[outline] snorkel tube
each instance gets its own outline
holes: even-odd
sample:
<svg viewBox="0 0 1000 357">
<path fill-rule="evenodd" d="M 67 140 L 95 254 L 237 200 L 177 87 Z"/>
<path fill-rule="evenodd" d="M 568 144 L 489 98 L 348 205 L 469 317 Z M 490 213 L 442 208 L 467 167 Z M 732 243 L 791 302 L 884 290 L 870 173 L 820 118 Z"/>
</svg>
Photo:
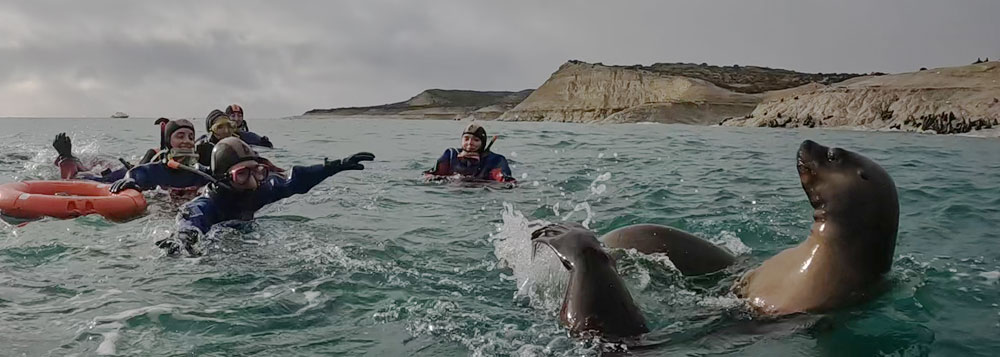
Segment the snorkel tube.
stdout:
<svg viewBox="0 0 1000 357">
<path fill-rule="evenodd" d="M 130 170 L 135 166 L 133 165 L 124 159 L 122 158 L 118 158 L 119 162 L 121 162 L 127 170 Z"/>
<path fill-rule="evenodd" d="M 167 167 L 174 169 L 178 169 L 190 172 L 198 175 L 208 180 L 212 183 L 217 185 L 224 189 L 232 191 L 232 187 L 227 184 L 222 182 L 211 175 L 208 174 L 197 169 L 180 163 L 180 162 L 171 159 L 167 161 Z"/>
<path fill-rule="evenodd" d="M 156 120 L 154 124 L 160 126 L 160 144 L 159 149 L 165 149 L 167 145 L 167 140 L 164 136 L 166 126 L 170 121 L 169 119 L 161 117 Z"/>
<path fill-rule="evenodd" d="M 489 152 L 490 148 L 491 148 L 498 138 L 498 135 L 494 135 L 490 142 L 485 148 L 483 151 L 485 154 L 485 152 Z"/>
</svg>

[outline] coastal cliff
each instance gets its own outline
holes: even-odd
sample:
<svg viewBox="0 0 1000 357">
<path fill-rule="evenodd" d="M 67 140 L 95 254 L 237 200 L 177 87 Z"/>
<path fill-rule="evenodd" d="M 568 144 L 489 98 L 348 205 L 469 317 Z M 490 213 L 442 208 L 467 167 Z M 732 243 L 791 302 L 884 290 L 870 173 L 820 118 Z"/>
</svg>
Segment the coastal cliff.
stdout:
<svg viewBox="0 0 1000 357">
<path fill-rule="evenodd" d="M 561 66 L 538 89 L 515 92 L 451 90 L 434 89 L 425 91 L 406 101 L 379 106 L 312 110 L 304 114 L 310 117 L 359 117 L 417 119 L 539 121 L 591 123 L 615 123 L 648 122 L 760 127 L 837 127 L 868 130 L 900 130 L 948 134 L 977 132 L 969 135 L 1000 132 L 1000 62 L 983 62 L 965 66 L 941 68 L 898 74 L 812 74 L 753 66 L 712 66 L 705 64 L 670 63 L 647 66 L 616 66 L 570 61 Z"/>
<path fill-rule="evenodd" d="M 561 66 L 549 79 L 517 106 L 501 115 L 497 120 L 516 121 L 601 122 L 608 123 L 649 122 L 700 124 L 705 125 L 718 123 L 722 118 L 749 114 L 771 91 L 783 90 L 812 83 L 833 83 L 857 76 L 853 74 L 808 74 L 771 68 L 734 66 L 726 67 L 678 63 L 656 64 L 649 66 L 611 66 L 574 61 L 569 61 Z"/>
<path fill-rule="evenodd" d="M 492 120 L 519 103 L 530 94 L 532 90 L 524 90 L 519 92 L 454 90 L 431 89 L 422 92 L 406 101 L 378 106 L 323 109 L 315 109 L 305 112 L 303 116 L 318 117 L 354 117 L 358 118 L 371 117 L 406 119 L 435 119 L 456 120 L 468 118 L 483 120 Z"/>
<path fill-rule="evenodd" d="M 889 75 L 861 77 L 830 85 L 819 86 L 768 97 L 749 114 L 727 120 L 721 124 L 728 126 L 776 127 L 843 127 L 876 130 L 897 130 L 931 132 L 943 134 L 963 133 L 991 128 L 1000 125 L 1000 62 L 993 61 L 964 66 L 941 68 Z"/>
</svg>

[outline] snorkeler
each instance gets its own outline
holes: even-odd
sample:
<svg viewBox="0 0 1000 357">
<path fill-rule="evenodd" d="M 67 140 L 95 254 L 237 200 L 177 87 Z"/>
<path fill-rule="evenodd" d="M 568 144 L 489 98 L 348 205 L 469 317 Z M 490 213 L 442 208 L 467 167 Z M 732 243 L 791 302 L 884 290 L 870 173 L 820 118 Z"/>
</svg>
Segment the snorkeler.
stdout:
<svg viewBox="0 0 1000 357">
<path fill-rule="evenodd" d="M 212 150 L 215 144 L 225 138 L 235 135 L 235 128 L 234 124 L 226 114 L 219 110 L 215 109 L 206 116 L 206 129 L 208 133 L 199 138 L 196 144 L 196 151 L 199 157 L 199 163 L 207 167 L 211 165 Z"/>
<path fill-rule="evenodd" d="M 235 130 L 244 131 L 249 131 L 247 122 L 244 119 L 244 113 L 242 107 L 237 104 L 233 104 L 226 107 L 225 114 L 230 117 L 234 124 Z"/>
<path fill-rule="evenodd" d="M 435 168 L 424 172 L 424 174 L 437 177 L 459 175 L 465 178 L 503 182 L 517 182 L 513 177 L 506 158 L 502 155 L 489 151 L 492 144 L 486 145 L 486 131 L 482 126 L 472 123 L 467 126 L 461 135 L 461 148 L 448 148 L 435 164 Z"/>
<path fill-rule="evenodd" d="M 168 190 L 172 198 L 179 199 L 190 198 L 197 194 L 199 188 L 209 183 L 209 179 L 207 174 L 195 172 L 198 168 L 198 155 L 195 151 L 195 129 L 192 123 L 185 119 L 162 122 L 161 150 L 154 155 L 147 163 L 134 167 L 128 171 L 125 177 L 115 182 L 109 190 L 113 193 L 117 193 L 127 189 L 133 189 L 141 191 L 152 189 L 159 186 Z"/>
<path fill-rule="evenodd" d="M 148 149 L 138 164 L 141 165 L 154 161 L 162 161 L 166 157 L 164 156 L 169 150 L 168 143 L 169 143 L 168 139 L 169 135 L 165 135 L 165 133 L 167 126 L 172 121 L 167 118 L 161 117 L 154 121 L 154 124 L 160 127 L 160 138 L 159 147 L 155 149 Z"/>
<path fill-rule="evenodd" d="M 199 254 L 194 247 L 201 235 L 209 231 L 212 226 L 221 222 L 233 220 L 252 220 L 256 211 L 266 205 L 296 194 L 305 193 L 332 175 L 347 170 L 361 170 L 365 168 L 360 162 L 374 160 L 375 156 L 371 153 L 361 152 L 340 160 L 328 161 L 324 158 L 324 163 L 310 166 L 293 166 L 290 177 L 286 179 L 274 172 L 269 161 L 257 155 L 248 145 L 237 138 L 225 138 L 216 143 L 212 153 L 211 172 L 214 177 L 205 194 L 185 204 L 178 216 L 178 230 L 170 237 L 157 241 L 156 245 L 171 254 L 177 253 L 182 248 L 192 255 Z"/>
<path fill-rule="evenodd" d="M 79 159 L 72 154 L 72 146 L 71 139 L 64 133 L 58 133 L 53 142 L 53 146 L 58 154 L 54 163 L 60 170 L 60 175 L 62 179 L 80 179 L 96 181 L 104 183 L 108 183 L 113 182 L 122 178 L 131 165 L 119 158 L 125 166 L 114 170 L 108 168 L 99 173 L 89 172 L 95 168 L 87 166 Z"/>
<path fill-rule="evenodd" d="M 267 136 L 261 136 L 253 132 L 249 131 L 247 123 L 244 118 L 244 113 L 242 107 L 237 104 L 232 104 L 226 108 L 225 113 L 232 121 L 237 132 L 237 136 L 246 143 L 253 146 L 261 146 L 270 148 L 274 147 Z"/>
</svg>

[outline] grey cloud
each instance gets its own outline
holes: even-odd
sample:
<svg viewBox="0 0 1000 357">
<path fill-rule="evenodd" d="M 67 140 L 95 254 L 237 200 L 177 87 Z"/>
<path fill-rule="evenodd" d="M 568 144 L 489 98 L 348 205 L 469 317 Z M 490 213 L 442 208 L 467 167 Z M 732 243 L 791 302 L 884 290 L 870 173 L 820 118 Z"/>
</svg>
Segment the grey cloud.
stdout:
<svg viewBox="0 0 1000 357">
<path fill-rule="evenodd" d="M 965 64 L 980 56 L 1000 56 L 999 23 L 992 18 L 1000 9 L 996 1 L 877 1 L 804 2 L 791 0 L 680 2 L 644 1 L 614 2 L 545 1 L 480 2 L 450 0 L 427 2 L 403 1 L 226 1 L 222 2 L 44 1 L 0 3 L 0 115 L 103 116 L 120 109 L 138 116 L 199 116 L 234 101 L 243 104 L 252 118 L 295 115 L 311 108 L 378 104 L 402 100 L 426 88 L 513 90 L 536 87 L 565 60 L 575 59 L 612 64 L 646 64 L 675 61 L 762 65 L 814 72 L 912 71 L 916 68 Z"/>
</svg>

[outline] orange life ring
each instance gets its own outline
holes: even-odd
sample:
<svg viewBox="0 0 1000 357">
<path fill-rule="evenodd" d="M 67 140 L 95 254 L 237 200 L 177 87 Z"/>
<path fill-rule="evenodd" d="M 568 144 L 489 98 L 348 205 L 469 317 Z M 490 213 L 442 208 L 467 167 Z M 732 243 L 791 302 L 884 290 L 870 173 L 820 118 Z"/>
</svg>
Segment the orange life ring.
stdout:
<svg viewBox="0 0 1000 357">
<path fill-rule="evenodd" d="M 126 190 L 118 194 L 113 194 L 109 192 L 110 185 L 89 181 L 29 181 L 9 183 L 0 185 L 0 212 L 9 216 L 21 218 L 38 218 L 46 216 L 64 219 L 97 213 L 113 221 L 121 221 L 133 218 L 143 213 L 147 206 L 144 196 L 137 190 Z"/>
</svg>

